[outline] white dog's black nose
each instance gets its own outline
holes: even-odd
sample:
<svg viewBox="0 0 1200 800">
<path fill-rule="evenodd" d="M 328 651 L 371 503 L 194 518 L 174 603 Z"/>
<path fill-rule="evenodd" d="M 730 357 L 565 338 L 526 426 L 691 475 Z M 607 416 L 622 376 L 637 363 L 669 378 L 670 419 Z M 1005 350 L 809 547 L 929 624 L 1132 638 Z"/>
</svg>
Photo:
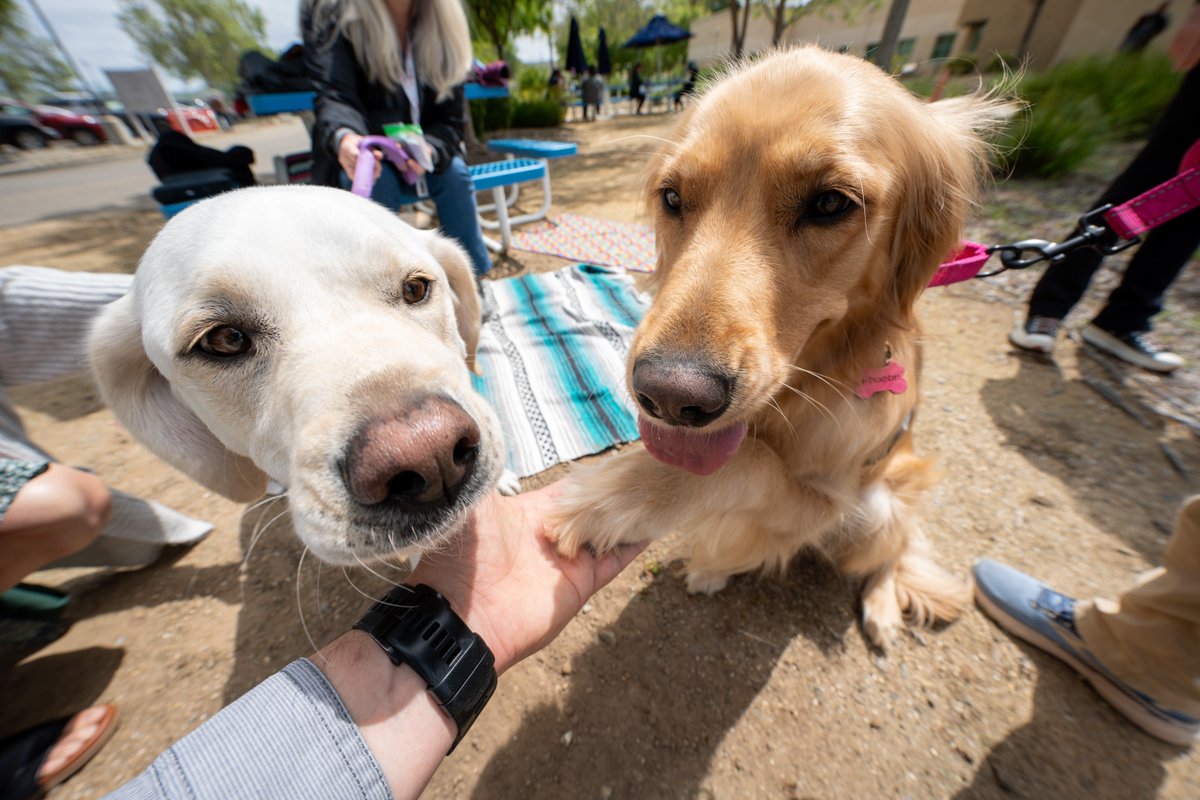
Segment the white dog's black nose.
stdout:
<svg viewBox="0 0 1200 800">
<path fill-rule="evenodd" d="M 647 356 L 636 360 L 632 375 L 632 389 L 641 408 L 650 416 L 675 425 L 702 427 L 719 418 L 729 405 L 733 386 L 732 378 L 708 367 L 686 361 L 656 356 Z"/>
<path fill-rule="evenodd" d="M 351 497 L 360 504 L 382 510 L 427 511 L 451 505 L 474 472 L 480 445 L 480 430 L 474 419 L 453 400 L 433 395 L 415 399 L 410 406 L 393 416 L 367 422 L 352 439 L 342 465 L 343 480 Z"/>
</svg>

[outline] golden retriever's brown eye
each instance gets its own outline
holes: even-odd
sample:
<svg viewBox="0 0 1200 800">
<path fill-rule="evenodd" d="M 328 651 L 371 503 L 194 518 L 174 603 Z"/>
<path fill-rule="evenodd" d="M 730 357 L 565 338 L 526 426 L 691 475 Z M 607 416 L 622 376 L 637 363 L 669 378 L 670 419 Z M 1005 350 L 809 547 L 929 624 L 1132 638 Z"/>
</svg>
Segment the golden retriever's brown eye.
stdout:
<svg viewBox="0 0 1200 800">
<path fill-rule="evenodd" d="M 431 281 L 427 278 L 418 276 L 414 276 L 406 280 L 402 287 L 402 298 L 404 302 L 410 305 L 415 305 L 421 303 L 428 295 Z"/>
<path fill-rule="evenodd" d="M 824 191 L 812 198 L 806 208 L 805 217 L 810 220 L 818 222 L 826 222 L 835 220 L 843 215 L 852 208 L 853 204 L 850 198 L 838 191 Z"/>
<path fill-rule="evenodd" d="M 208 331 L 199 341 L 198 346 L 204 352 L 210 355 L 221 357 L 237 356 L 246 353 L 251 349 L 252 341 L 250 337 L 242 331 L 231 326 L 221 326 Z"/>
<path fill-rule="evenodd" d="M 677 214 L 681 211 L 682 205 L 682 200 L 680 195 L 676 190 L 668 188 L 663 190 L 662 195 L 662 200 L 665 207 L 670 213 Z"/>
</svg>

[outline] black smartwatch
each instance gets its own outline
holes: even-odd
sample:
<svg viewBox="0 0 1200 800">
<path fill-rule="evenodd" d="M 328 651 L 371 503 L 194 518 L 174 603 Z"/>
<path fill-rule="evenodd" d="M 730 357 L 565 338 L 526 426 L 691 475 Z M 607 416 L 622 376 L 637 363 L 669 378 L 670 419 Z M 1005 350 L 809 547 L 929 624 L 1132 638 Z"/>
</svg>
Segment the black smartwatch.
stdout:
<svg viewBox="0 0 1200 800">
<path fill-rule="evenodd" d="M 421 584 L 414 587 L 397 586 L 377 601 L 353 627 L 371 635 L 395 665 L 408 664 L 428 685 L 428 689 L 444 712 L 459 726 L 457 736 L 449 752 L 454 751 L 494 692 L 497 682 L 493 654 L 483 640 L 466 626 L 444 597 L 427 585 Z"/>
</svg>

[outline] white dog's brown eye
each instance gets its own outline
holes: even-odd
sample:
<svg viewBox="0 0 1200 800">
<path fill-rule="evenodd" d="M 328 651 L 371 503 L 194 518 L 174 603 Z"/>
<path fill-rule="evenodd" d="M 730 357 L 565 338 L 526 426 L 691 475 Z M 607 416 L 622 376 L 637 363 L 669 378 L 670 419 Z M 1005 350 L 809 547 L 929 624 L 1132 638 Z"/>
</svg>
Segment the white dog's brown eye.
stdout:
<svg viewBox="0 0 1200 800">
<path fill-rule="evenodd" d="M 663 204 L 671 213 L 679 213 L 682 207 L 682 200 L 680 195 L 676 190 L 668 188 L 663 190 L 662 195 Z"/>
<path fill-rule="evenodd" d="M 240 355 L 250 350 L 252 342 L 251 338 L 242 331 L 231 326 L 222 326 L 213 329 L 206 333 L 199 341 L 199 348 L 204 352 L 210 355 L 226 357 Z"/>
<path fill-rule="evenodd" d="M 423 277 L 411 277 L 404 282 L 402 289 L 402 298 L 404 302 L 410 305 L 414 305 L 420 303 L 427 297 L 431 281 Z"/>
<path fill-rule="evenodd" d="M 852 205 L 850 198 L 838 191 L 824 191 L 812 198 L 806 210 L 806 217 L 815 221 L 830 221 L 846 212 Z"/>
</svg>

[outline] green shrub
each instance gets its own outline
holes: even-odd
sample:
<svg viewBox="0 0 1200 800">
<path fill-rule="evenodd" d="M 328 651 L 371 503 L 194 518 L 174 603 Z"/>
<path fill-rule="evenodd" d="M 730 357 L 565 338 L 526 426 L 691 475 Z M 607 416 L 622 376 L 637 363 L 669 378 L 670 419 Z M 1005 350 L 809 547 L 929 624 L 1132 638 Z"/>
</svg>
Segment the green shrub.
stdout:
<svg viewBox="0 0 1200 800">
<path fill-rule="evenodd" d="M 1048 177 L 1065 174 L 1077 168 L 1092 156 L 1101 145 L 1115 140 L 1141 137 L 1159 117 L 1177 90 L 1181 77 L 1173 72 L 1165 54 L 1149 52 L 1072 60 L 1043 73 L 1025 75 L 1016 90 L 1029 107 L 1007 134 L 1021 143 L 1008 155 L 1006 166 L 1013 172 Z"/>
<path fill-rule="evenodd" d="M 477 136 L 481 136 L 490 131 L 505 129 L 511 127 L 512 107 L 511 98 L 503 97 L 469 101 L 470 108 L 474 130 Z"/>
<path fill-rule="evenodd" d="M 962 54 L 946 60 L 946 66 L 952 75 L 962 75 L 973 74 L 978 72 L 979 57 L 974 54 Z"/>
<path fill-rule="evenodd" d="M 546 97 L 549 74 L 547 68 L 535 67 L 522 67 L 517 76 L 514 94 L 520 100 L 531 101 Z"/>
<path fill-rule="evenodd" d="M 1106 141 L 1104 118 L 1095 97 L 1073 95 L 1055 91 L 1043 96 L 1039 107 L 1025 110 L 1020 119 L 998 143 L 998 148 L 1010 169 L 1017 174 L 1051 177 L 1067 174 L 1078 168 L 1095 154 L 1100 145 Z"/>
<path fill-rule="evenodd" d="M 1082 58 L 1066 62 L 1045 73 L 1029 76 L 1021 83 L 1021 94 L 1029 101 L 1036 104 L 1043 103 L 1046 96 L 1055 91 L 1068 95 L 1093 97 L 1108 124 L 1111 138 L 1126 139 L 1142 136 L 1159 117 L 1178 88 L 1182 76 L 1173 71 L 1168 57 L 1162 53 L 1147 52 L 1138 54 L 1119 54 L 1115 56 Z"/>
<path fill-rule="evenodd" d="M 511 118 L 511 127 L 518 128 L 536 128 L 555 127 L 561 124 L 566 110 L 559 102 L 551 99 L 525 101 L 519 101 L 514 105 Z"/>
</svg>

